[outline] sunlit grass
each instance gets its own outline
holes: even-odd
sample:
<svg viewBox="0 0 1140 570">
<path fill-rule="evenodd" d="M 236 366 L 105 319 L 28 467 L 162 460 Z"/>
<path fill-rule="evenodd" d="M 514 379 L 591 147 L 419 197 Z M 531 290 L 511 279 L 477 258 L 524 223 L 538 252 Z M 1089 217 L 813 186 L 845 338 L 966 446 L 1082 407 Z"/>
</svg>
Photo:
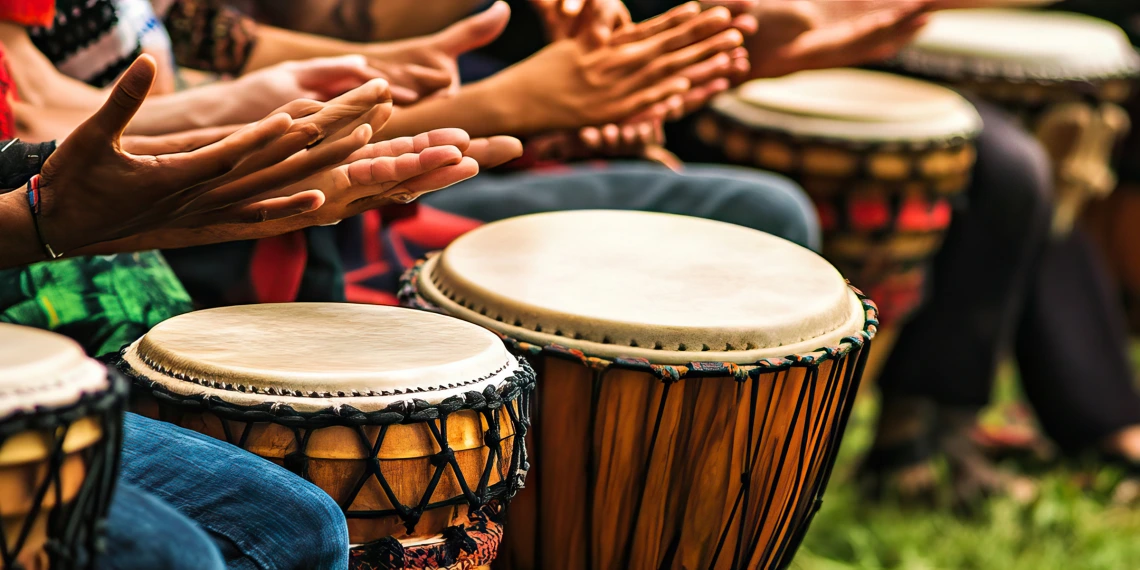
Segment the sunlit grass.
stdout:
<svg viewBox="0 0 1140 570">
<path fill-rule="evenodd" d="M 1087 463 L 1054 469 L 1038 477 L 1039 494 L 1033 502 L 1023 505 L 1010 498 L 992 499 L 968 519 L 944 511 L 869 504 L 859 499 L 852 477 L 856 462 L 870 443 L 876 410 L 872 398 L 864 398 L 852 419 L 834 478 L 818 515 L 792 568 L 807 570 L 1140 570 L 1140 507 L 1117 504 L 1111 495 L 1122 474 Z M 1000 400 L 1016 397 L 1015 374 L 1006 369 L 996 392 Z M 1140 352 L 1133 353 L 1140 366 Z"/>
</svg>

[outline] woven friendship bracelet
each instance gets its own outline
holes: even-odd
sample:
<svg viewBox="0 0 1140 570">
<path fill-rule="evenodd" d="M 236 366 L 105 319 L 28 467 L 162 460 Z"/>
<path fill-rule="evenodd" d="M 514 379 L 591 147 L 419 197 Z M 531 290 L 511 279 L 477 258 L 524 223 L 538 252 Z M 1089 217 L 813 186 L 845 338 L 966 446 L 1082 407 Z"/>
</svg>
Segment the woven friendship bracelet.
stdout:
<svg viewBox="0 0 1140 570">
<path fill-rule="evenodd" d="M 40 184 L 40 176 L 37 174 L 30 179 L 26 185 L 26 195 L 28 204 L 32 214 L 33 223 L 37 237 L 47 257 L 52 260 L 62 257 L 63 253 L 57 253 L 45 239 L 42 233 L 39 221 L 41 203 Z"/>
</svg>

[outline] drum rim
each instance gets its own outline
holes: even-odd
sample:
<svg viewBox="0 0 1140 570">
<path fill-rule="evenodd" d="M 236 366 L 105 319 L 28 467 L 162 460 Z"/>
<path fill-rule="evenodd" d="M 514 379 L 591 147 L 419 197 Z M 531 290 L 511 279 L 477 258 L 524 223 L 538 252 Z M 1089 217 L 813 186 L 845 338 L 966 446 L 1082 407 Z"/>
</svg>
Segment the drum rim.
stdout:
<svg viewBox="0 0 1140 570">
<path fill-rule="evenodd" d="M 884 136 L 877 134 L 878 130 L 871 130 L 865 133 L 829 134 L 818 129 L 808 128 L 798 130 L 779 121 L 762 121 L 755 118 L 760 115 L 795 118 L 795 115 L 753 105 L 742 99 L 736 91 L 728 91 L 717 96 L 709 103 L 708 110 L 714 115 L 731 121 L 750 131 L 776 133 L 793 141 L 805 144 L 825 144 L 860 150 L 876 150 L 886 147 L 897 147 L 916 152 L 941 148 L 953 148 L 972 143 L 982 132 L 984 127 L 981 117 L 974 106 L 963 97 L 961 111 L 969 113 L 970 127 L 958 128 L 935 135 L 925 135 L 915 134 Z M 804 117 L 805 120 L 835 125 L 864 124 L 827 117 Z M 909 123 L 890 123 L 906 127 Z"/>
<path fill-rule="evenodd" d="M 501 337 L 517 353 L 560 355 L 579 359 L 592 365 L 613 366 L 644 370 L 658 375 L 664 374 L 674 378 L 690 376 L 720 376 L 762 372 L 800 366 L 814 366 L 861 348 L 878 333 L 878 310 L 875 304 L 858 289 L 848 283 L 851 301 L 862 309 L 851 318 L 864 320 L 858 333 L 842 337 L 834 346 L 821 346 L 798 353 L 747 360 L 741 358 L 729 359 L 699 359 L 699 355 L 732 354 L 712 352 L 683 352 L 610 345 L 587 341 L 576 341 L 574 347 L 556 342 L 533 342 L 504 333 L 502 329 L 515 329 L 512 325 L 495 321 L 498 327 L 489 329 Z M 429 265 L 440 258 L 437 252 L 419 261 L 403 275 L 398 297 L 403 306 L 464 318 L 468 317 L 486 319 L 464 307 L 456 305 L 454 314 L 434 303 L 423 294 L 421 283 L 434 290 L 430 279 L 420 279 Z M 532 332 L 530 337 L 557 340 L 564 337 Z M 780 350 L 775 348 L 738 352 L 742 355 L 765 351 L 770 352 Z M 580 347 L 603 348 L 589 353 Z M 651 360 L 643 354 L 652 354 L 655 358 Z"/>
<path fill-rule="evenodd" d="M 1095 69 L 1078 70 L 1057 64 L 1037 62 L 1027 66 L 1025 61 L 1015 61 L 1008 58 L 978 54 L 948 53 L 923 47 L 918 40 L 904 47 L 893 59 L 897 66 L 911 73 L 915 73 L 930 79 L 988 81 L 1018 84 L 1059 85 L 1078 83 L 1093 83 L 1140 78 L 1140 50 L 1128 44 L 1122 28 L 1102 18 L 1070 12 L 1042 11 L 1007 8 L 952 9 L 959 16 L 964 13 L 1012 15 L 1029 20 L 1043 16 L 1053 19 L 1063 18 L 1102 25 L 1106 32 L 1114 27 L 1121 37 L 1121 60 L 1114 65 L 1101 65 Z M 944 17 L 951 14 L 940 14 Z"/>
<path fill-rule="evenodd" d="M 101 414 L 116 414 L 115 404 L 126 404 L 131 386 L 126 378 L 117 370 L 105 366 L 107 382 L 105 389 L 82 391 L 74 402 L 61 405 L 37 405 L 31 409 L 18 409 L 0 418 L 0 438 L 6 438 L 25 431 L 48 429 L 53 429 L 64 424 L 70 424 L 81 419 Z"/>
<path fill-rule="evenodd" d="M 125 358 L 129 345 L 113 359 L 114 367 L 134 386 L 164 403 L 210 412 L 222 418 L 250 422 L 267 422 L 280 424 L 288 427 L 319 428 L 334 426 L 377 426 L 418 423 L 459 411 L 477 411 L 496 410 L 533 392 L 536 378 L 535 371 L 523 357 L 517 357 L 518 368 L 496 386 L 487 385 L 482 391 L 468 391 L 444 399 L 436 403 L 429 403 L 412 394 L 379 410 L 362 410 L 349 404 L 355 397 L 333 398 L 340 401 L 332 405 L 297 406 L 274 400 L 262 394 L 243 394 L 262 397 L 262 402 L 250 405 L 237 403 L 224 399 L 222 395 L 242 394 L 238 392 L 222 390 L 176 379 L 178 383 L 195 388 L 187 393 L 172 390 L 172 382 L 161 382 L 150 377 L 143 371 L 135 370 Z"/>
</svg>

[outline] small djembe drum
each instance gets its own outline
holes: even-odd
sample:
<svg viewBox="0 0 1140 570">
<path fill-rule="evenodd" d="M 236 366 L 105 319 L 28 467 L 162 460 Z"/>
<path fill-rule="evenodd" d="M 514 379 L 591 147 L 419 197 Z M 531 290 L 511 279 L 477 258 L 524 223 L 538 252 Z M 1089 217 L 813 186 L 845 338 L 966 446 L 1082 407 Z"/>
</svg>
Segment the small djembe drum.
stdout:
<svg viewBox="0 0 1140 570">
<path fill-rule="evenodd" d="M 508 352 L 498 336 L 462 320 L 400 308 L 342 304 L 297 304 L 228 307 L 191 313 L 165 321 L 124 350 L 120 366 L 148 396 L 139 405 L 143 413 L 222 439 L 288 468 L 328 492 L 342 507 L 348 520 L 353 569 L 482 569 L 494 560 L 502 534 L 500 511 L 521 485 L 528 466 L 524 443 L 535 374 Z"/>
<path fill-rule="evenodd" d="M 787 567 L 819 505 L 856 392 L 864 359 L 877 326 L 875 306 L 851 289 L 835 269 L 815 253 L 770 235 L 730 224 L 680 216 L 626 211 L 578 211 L 532 215 L 485 225 L 463 236 L 406 274 L 400 297 L 409 305 L 452 315 L 497 331 L 516 354 L 530 355 L 540 366 L 532 444 L 534 471 L 509 513 L 510 530 L 501 559 L 504 567 L 541 570 L 626 569 L 766 569 Z"/>
<path fill-rule="evenodd" d="M 1117 185 L 1110 159 L 1116 144 L 1131 128 L 1128 116 L 1119 105 L 1133 93 L 1135 80 L 1140 74 L 1140 58 L 1122 29 L 1108 22 L 1077 14 L 1023 10 L 978 9 L 937 12 L 913 43 L 900 54 L 897 63 L 904 71 L 948 83 L 1004 106 L 1023 117 L 1028 128 L 1038 136 L 1053 159 L 1057 191 L 1057 209 L 1053 226 L 1055 233 L 1067 232 L 1087 200 L 1106 197 Z"/>
<path fill-rule="evenodd" d="M 0 544 L 0 568 L 30 570 L 93 568 L 102 546 L 101 534 L 116 479 L 122 439 L 122 427 L 128 384 L 116 373 L 110 373 L 96 361 L 87 357 L 78 344 L 58 334 L 21 326 L 0 324 L 0 516 L 3 526 L 3 540 Z"/>
<path fill-rule="evenodd" d="M 905 319 L 923 300 L 928 262 L 939 249 L 951 221 L 952 199 L 967 187 L 975 158 L 974 140 L 982 125 L 975 108 L 955 92 L 929 83 L 876 72 L 847 69 L 800 72 L 783 78 L 752 81 L 713 100 L 710 112 L 697 122 L 698 135 L 704 143 L 720 149 L 729 160 L 785 174 L 796 180 L 816 202 L 824 234 L 824 256 L 855 284 L 869 292 L 879 305 L 886 323 Z"/>
</svg>

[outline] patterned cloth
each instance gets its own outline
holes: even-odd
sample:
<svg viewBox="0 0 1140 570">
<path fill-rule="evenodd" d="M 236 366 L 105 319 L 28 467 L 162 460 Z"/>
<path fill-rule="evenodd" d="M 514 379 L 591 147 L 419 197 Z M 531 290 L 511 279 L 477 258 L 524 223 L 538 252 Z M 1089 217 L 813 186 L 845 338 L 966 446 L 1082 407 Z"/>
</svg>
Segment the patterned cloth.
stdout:
<svg viewBox="0 0 1140 570">
<path fill-rule="evenodd" d="M 25 267 L 0 271 L 0 321 L 36 327 L 64 334 L 80 342 L 90 355 L 101 355 L 119 350 L 124 345 L 135 340 L 155 325 L 172 316 L 192 310 L 190 299 L 161 256 L 156 251 L 126 255 L 76 258 L 35 264 Z"/>
<path fill-rule="evenodd" d="M 102 87 L 111 84 L 144 51 L 153 55 L 169 69 L 173 61 L 170 40 L 147 0 L 56 0 L 56 16 L 49 26 L 31 27 L 28 31 L 33 43 L 65 74 L 96 86 Z"/>
<path fill-rule="evenodd" d="M 56 15 L 50 26 L 31 27 L 28 32 L 36 46 L 65 74 L 99 87 L 109 85 L 143 52 L 154 54 L 159 61 L 216 73 L 237 74 L 244 66 L 255 42 L 256 26 L 253 21 L 217 0 L 156 0 L 152 3 L 147 0 L 56 0 Z"/>
</svg>

